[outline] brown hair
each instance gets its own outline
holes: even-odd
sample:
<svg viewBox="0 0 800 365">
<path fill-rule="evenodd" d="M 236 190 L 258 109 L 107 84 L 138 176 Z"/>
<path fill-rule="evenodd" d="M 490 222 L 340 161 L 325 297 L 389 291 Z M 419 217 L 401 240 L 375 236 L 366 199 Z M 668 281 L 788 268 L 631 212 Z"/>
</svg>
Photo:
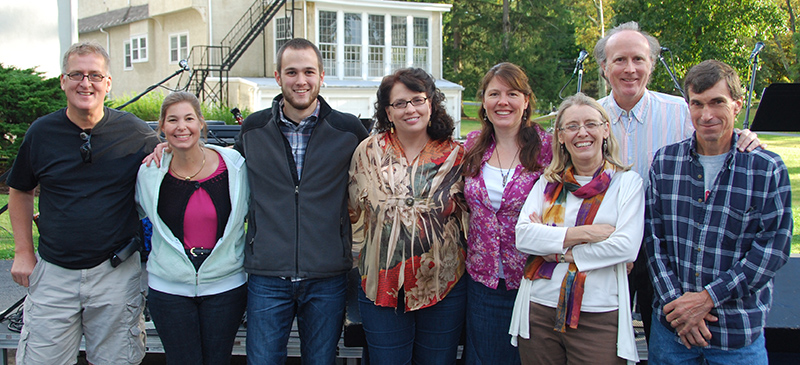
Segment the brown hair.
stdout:
<svg viewBox="0 0 800 365">
<path fill-rule="evenodd" d="M 513 63 L 503 62 L 492 67 L 484 76 L 480 84 L 477 96 L 480 100 L 484 101 L 484 94 L 490 82 L 496 77 L 513 89 L 523 93 L 529 102 L 527 107 L 523 114 L 520 128 L 517 137 L 517 142 L 521 146 L 519 158 L 522 165 L 529 171 L 539 171 L 542 167 L 538 162 L 541 144 L 538 124 L 530 119 L 535 102 L 535 97 L 529 84 L 528 78 L 522 69 Z M 465 154 L 463 166 L 465 176 L 473 177 L 478 175 L 484 153 L 494 140 L 494 126 L 488 119 L 482 102 L 479 111 L 479 116 L 481 123 L 481 131 L 476 142 Z"/>
<path fill-rule="evenodd" d="M 725 80 L 727 86 L 732 100 L 740 100 L 743 96 L 743 92 L 739 76 L 736 70 L 727 64 L 713 59 L 709 59 L 704 61 L 690 69 L 684 77 L 684 88 L 687 92 L 687 101 L 689 101 L 688 91 L 698 94 L 703 92 L 717 84 L 721 80 Z"/>
<path fill-rule="evenodd" d="M 201 124 L 201 136 L 203 141 L 207 141 L 207 135 L 208 127 L 201 110 L 201 105 L 198 99 L 195 95 L 185 91 L 176 91 L 178 92 L 173 92 L 166 96 L 162 104 L 158 124 L 158 130 L 162 132 L 164 125 L 168 108 L 176 104 L 183 102 L 189 103 L 191 105 Z"/>
<path fill-rule="evenodd" d="M 430 102 L 431 111 L 430 116 L 430 124 L 427 128 L 427 134 L 432 140 L 443 141 L 452 139 L 454 124 L 452 117 L 447 114 L 445 106 L 445 96 L 435 85 L 433 77 L 421 68 L 404 68 L 396 70 L 393 74 L 384 77 L 377 92 L 377 100 L 374 104 L 375 114 L 373 118 L 375 122 L 375 131 L 380 132 L 386 132 L 392 127 L 385 109 L 390 106 L 390 93 L 396 83 L 401 82 L 409 89 L 416 92 L 424 92 Z"/>
<path fill-rule="evenodd" d="M 321 53 L 317 46 L 311 42 L 306 39 L 302 38 L 295 38 L 286 42 L 278 51 L 276 56 L 277 68 L 279 75 L 282 71 L 282 57 L 286 49 L 290 48 L 295 50 L 312 49 L 315 53 L 317 57 L 318 61 L 318 67 L 320 72 L 323 72 L 323 62 Z"/>
<path fill-rule="evenodd" d="M 62 73 L 67 74 L 68 60 L 73 55 L 80 55 L 95 54 L 100 56 L 104 59 L 106 76 L 110 76 L 109 66 L 110 68 L 110 59 L 106 50 L 98 43 L 91 41 L 72 44 L 64 55 L 62 61 Z"/>
</svg>

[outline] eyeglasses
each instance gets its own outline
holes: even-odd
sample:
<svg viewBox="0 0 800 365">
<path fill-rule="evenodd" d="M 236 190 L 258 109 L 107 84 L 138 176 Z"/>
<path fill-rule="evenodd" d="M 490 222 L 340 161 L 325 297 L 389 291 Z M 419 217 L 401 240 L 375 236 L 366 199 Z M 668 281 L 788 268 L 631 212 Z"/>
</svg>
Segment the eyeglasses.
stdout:
<svg viewBox="0 0 800 365">
<path fill-rule="evenodd" d="M 389 105 L 396 109 L 405 109 L 409 103 L 413 106 L 419 106 L 425 103 L 428 98 L 416 97 L 418 98 L 414 98 L 411 100 L 403 100 L 397 101 Z"/>
<path fill-rule="evenodd" d="M 562 132 L 566 131 L 570 133 L 577 133 L 582 127 L 588 132 L 592 132 L 596 130 L 605 123 L 603 122 L 588 122 L 582 125 L 575 124 L 571 124 L 557 129 Z"/>
<path fill-rule="evenodd" d="M 88 133 L 84 131 L 80 133 L 80 137 L 84 142 L 79 149 L 83 163 L 92 163 L 92 157 L 91 134 L 91 129 Z"/>
<path fill-rule="evenodd" d="M 90 82 L 102 82 L 106 76 L 101 74 L 94 73 L 90 74 L 84 74 L 78 71 L 67 74 L 63 74 L 73 81 L 80 82 L 85 78 L 88 78 Z"/>
</svg>

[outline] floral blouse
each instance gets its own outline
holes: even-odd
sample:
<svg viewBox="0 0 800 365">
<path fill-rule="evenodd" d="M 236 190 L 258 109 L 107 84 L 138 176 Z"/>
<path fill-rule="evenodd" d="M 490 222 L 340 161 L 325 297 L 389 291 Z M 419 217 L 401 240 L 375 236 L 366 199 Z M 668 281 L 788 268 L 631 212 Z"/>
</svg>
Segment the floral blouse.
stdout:
<svg viewBox="0 0 800 365">
<path fill-rule="evenodd" d="M 471 213 L 469 224 L 467 270 L 473 279 L 495 290 L 499 281 L 498 257 L 502 260 L 507 289 L 518 289 L 527 255 L 517 251 L 515 244 L 515 227 L 522 207 L 532 187 L 552 160 L 552 136 L 541 128 L 537 126 L 541 144 L 538 160 L 543 169 L 534 172 L 528 171 L 520 164 L 516 168 L 504 191 L 500 208 L 495 211 L 489 198 L 481 169 L 476 177 L 467 177 L 465 181 L 465 197 Z M 465 145 L 467 149 L 472 148 L 478 138 L 480 130 L 469 133 Z M 481 166 L 489 160 L 495 148 L 494 141 L 484 153 Z"/>
<path fill-rule="evenodd" d="M 351 221 L 357 226 L 362 225 L 364 239 L 358 261 L 362 287 L 367 297 L 379 306 L 397 307 L 399 290 L 403 287 L 406 311 L 429 307 L 443 299 L 464 273 L 466 249 L 466 206 L 463 200 L 462 160 L 465 149 L 454 141 L 429 141 L 416 159 L 407 162 L 402 146 L 392 133 L 382 133 L 369 137 L 360 144 L 354 153 L 350 169 L 349 204 Z"/>
</svg>

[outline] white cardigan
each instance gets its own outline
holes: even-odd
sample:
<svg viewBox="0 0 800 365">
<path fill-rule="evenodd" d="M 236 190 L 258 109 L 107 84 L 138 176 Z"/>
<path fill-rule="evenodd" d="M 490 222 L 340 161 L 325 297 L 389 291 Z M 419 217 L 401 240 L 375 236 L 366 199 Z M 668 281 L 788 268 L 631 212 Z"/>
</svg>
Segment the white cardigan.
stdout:
<svg viewBox="0 0 800 365">
<path fill-rule="evenodd" d="M 605 312 L 618 310 L 619 321 L 617 342 L 618 346 L 617 355 L 621 358 L 634 362 L 639 361 L 633 331 L 625 263 L 636 259 L 642 241 L 644 224 L 644 196 L 641 177 L 634 172 L 628 171 L 615 174 L 600 206 L 593 223 L 597 224 L 606 223 L 615 227 L 614 233 L 604 241 L 573 246 L 572 254 L 578 269 L 586 274 L 586 282 L 581 311 L 586 312 Z M 567 228 L 575 226 L 575 221 L 582 200 L 569 193 L 567 197 L 564 227 L 554 227 L 530 222 L 529 215 L 534 212 L 541 216 L 544 202 L 544 190 L 547 182 L 543 177 L 533 187 L 521 211 L 516 228 L 516 249 L 528 254 L 545 255 L 567 252 L 563 247 Z M 529 339 L 529 309 L 531 301 L 552 308 L 557 306 L 562 280 L 568 269 L 569 264 L 558 264 L 553 273 L 552 279 L 531 281 L 524 279 L 518 292 L 509 332 L 512 336 L 511 342 L 516 346 L 518 336 Z M 589 178 L 575 177 L 582 184 L 588 182 Z"/>
</svg>

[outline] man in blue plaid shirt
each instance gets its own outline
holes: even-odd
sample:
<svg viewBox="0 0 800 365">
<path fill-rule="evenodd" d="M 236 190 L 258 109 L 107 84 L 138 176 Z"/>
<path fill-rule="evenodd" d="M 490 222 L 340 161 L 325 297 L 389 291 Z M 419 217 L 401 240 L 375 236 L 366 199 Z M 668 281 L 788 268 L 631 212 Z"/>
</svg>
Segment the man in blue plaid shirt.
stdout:
<svg viewBox="0 0 800 365">
<path fill-rule="evenodd" d="M 714 363 L 721 364 L 767 364 L 763 327 L 772 302 L 773 276 L 788 259 L 792 231 L 791 192 L 787 170 L 779 155 L 759 148 L 750 153 L 741 153 L 735 147 L 738 136 L 732 131 L 735 119 L 743 104 L 743 94 L 738 74 L 729 65 L 713 60 L 707 60 L 692 68 L 685 77 L 691 119 L 696 131 L 693 137 L 660 149 L 653 160 L 647 197 L 645 245 L 649 259 L 648 266 L 656 292 L 648 360 L 654 364 Z"/>
</svg>

